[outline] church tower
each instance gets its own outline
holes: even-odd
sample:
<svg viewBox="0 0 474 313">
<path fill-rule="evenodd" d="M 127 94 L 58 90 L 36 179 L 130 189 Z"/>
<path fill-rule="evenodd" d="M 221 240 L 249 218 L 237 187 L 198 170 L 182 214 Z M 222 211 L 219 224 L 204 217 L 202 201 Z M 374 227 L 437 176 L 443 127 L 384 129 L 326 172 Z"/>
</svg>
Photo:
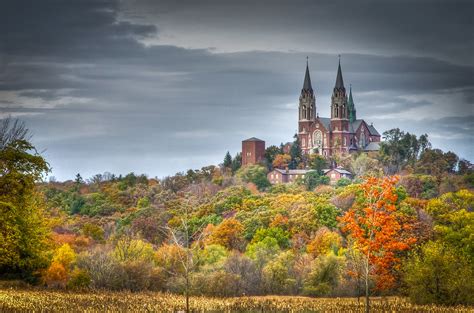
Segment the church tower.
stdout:
<svg viewBox="0 0 474 313">
<path fill-rule="evenodd" d="M 309 70 L 308 61 L 307 59 L 306 69 L 303 86 L 299 99 L 299 106 L 298 131 L 298 135 L 300 142 L 304 149 L 309 146 L 311 141 L 310 136 L 310 132 L 311 128 L 316 116 L 316 101 L 314 92 L 312 87 L 310 75 Z"/>
<path fill-rule="evenodd" d="M 349 122 L 352 123 L 357 119 L 356 114 L 355 104 L 353 100 L 352 92 L 352 88 L 350 85 L 350 91 L 348 103 L 348 112 Z"/>
<path fill-rule="evenodd" d="M 340 57 L 335 85 L 331 99 L 331 113 L 332 149 L 331 154 L 348 152 L 349 144 L 349 118 L 348 101 L 344 85 L 340 61 Z"/>
</svg>

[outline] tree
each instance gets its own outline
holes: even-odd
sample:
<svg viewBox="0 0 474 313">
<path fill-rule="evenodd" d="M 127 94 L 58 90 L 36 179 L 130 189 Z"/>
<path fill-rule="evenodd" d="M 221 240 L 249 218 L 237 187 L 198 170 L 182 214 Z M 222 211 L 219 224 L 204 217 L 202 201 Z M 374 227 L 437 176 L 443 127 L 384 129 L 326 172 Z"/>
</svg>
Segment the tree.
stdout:
<svg viewBox="0 0 474 313">
<path fill-rule="evenodd" d="M 303 292 L 307 295 L 316 296 L 329 296 L 338 285 L 341 278 L 341 262 L 340 258 L 335 255 L 331 253 L 332 254 L 319 256 L 315 261 L 315 265 L 305 281 L 304 288 Z"/>
<path fill-rule="evenodd" d="M 37 152 L 32 144 L 26 140 L 28 131 L 21 122 L 5 119 L 0 122 L 0 248 L 0 276 L 9 275 L 24 277 L 31 277 L 36 270 L 47 266 L 47 261 L 45 253 L 48 245 L 47 240 L 49 233 L 43 211 L 43 204 L 40 197 L 35 189 L 35 183 L 43 178 L 43 174 L 49 171 L 49 167 L 46 161 Z"/>
<path fill-rule="evenodd" d="M 278 227 L 271 227 L 267 228 L 262 228 L 258 229 L 254 235 L 254 236 L 251 243 L 254 243 L 262 241 L 266 238 L 268 237 L 273 238 L 277 240 L 278 244 L 281 248 L 288 248 L 290 244 L 289 238 L 290 234 L 282 229 Z"/>
<path fill-rule="evenodd" d="M 370 157 L 365 153 L 361 153 L 351 162 L 350 167 L 353 173 L 357 178 L 361 178 L 367 175 L 374 176 L 378 176 L 380 169 L 379 171 L 380 166 L 377 160 Z"/>
<path fill-rule="evenodd" d="M 464 175 L 464 174 L 468 174 L 473 172 L 473 167 L 471 162 L 465 159 L 461 159 L 458 164 L 458 173 Z"/>
<path fill-rule="evenodd" d="M 324 173 L 323 171 L 326 167 L 327 169 L 327 162 L 325 158 L 320 155 L 316 154 L 312 154 L 309 158 L 309 167 L 312 169 L 316 170 L 316 171 L 319 175 L 323 175 Z"/>
<path fill-rule="evenodd" d="M 233 160 L 232 161 L 231 170 L 232 168 L 232 173 L 234 173 L 238 171 L 240 169 L 242 160 L 241 155 L 241 153 L 237 153 Z"/>
<path fill-rule="evenodd" d="M 448 305 L 470 305 L 474 304 L 474 272 L 472 265 L 464 256 L 457 253 L 457 251 L 438 241 L 431 241 L 422 246 L 419 252 L 413 254 L 404 266 L 404 275 L 403 279 L 406 285 L 406 290 L 410 298 L 414 303 L 421 304 L 429 304 L 434 303 Z"/>
<path fill-rule="evenodd" d="M 2 150 L 12 143 L 16 141 L 29 141 L 30 138 L 29 131 L 24 122 L 23 122 L 18 119 L 13 119 L 10 117 L 0 120 L 0 150 Z"/>
<path fill-rule="evenodd" d="M 271 185 L 269 181 L 268 181 L 266 169 L 265 167 L 258 165 L 252 165 L 241 168 L 237 174 L 237 176 L 245 182 L 249 182 L 255 184 L 259 190 L 263 190 Z"/>
<path fill-rule="evenodd" d="M 302 156 L 302 152 L 300 143 L 297 134 L 294 135 L 294 140 L 291 146 L 290 151 L 291 160 L 288 167 L 291 169 L 295 169 L 299 166 L 303 159 Z"/>
<path fill-rule="evenodd" d="M 395 278 L 392 270 L 399 267 L 400 260 L 397 253 L 409 249 L 411 245 L 415 243 L 416 239 L 409 235 L 410 225 L 406 223 L 402 223 L 398 217 L 396 205 L 398 198 L 395 186 L 398 180 L 397 176 L 385 178 L 369 178 L 359 186 L 361 191 L 355 204 L 340 220 L 343 231 L 347 233 L 350 238 L 364 257 L 364 273 L 366 304 L 366 312 L 369 312 L 370 305 L 369 300 L 370 293 L 369 288 L 371 277 L 374 277 L 377 290 L 384 290 L 393 286 Z"/>
<path fill-rule="evenodd" d="M 457 155 L 449 151 L 446 153 L 439 149 L 426 149 L 423 153 L 420 158 L 416 164 L 416 172 L 436 176 L 439 183 L 443 174 L 448 173 L 453 173 L 457 165 L 458 159 Z"/>
<path fill-rule="evenodd" d="M 280 147 L 278 147 L 274 145 L 270 146 L 265 149 L 265 159 L 267 166 L 268 170 L 271 170 L 273 162 L 277 155 L 282 154 L 283 154 L 283 152 Z"/>
<path fill-rule="evenodd" d="M 195 261 L 193 256 L 197 255 L 197 251 L 198 251 L 205 232 L 202 231 L 204 225 L 191 228 L 189 212 L 195 205 L 195 201 L 188 196 L 187 200 L 182 202 L 180 215 L 175 217 L 179 224 L 175 227 L 169 225 L 163 229 L 168 234 L 169 239 L 178 250 L 183 252 L 177 253 L 176 257 L 179 262 L 181 270 L 177 271 L 176 268 L 171 268 L 168 273 L 184 278 L 184 291 L 186 302 L 186 313 L 190 312 L 189 302 L 191 283 L 190 279 L 192 274 L 196 269 L 198 264 Z"/>
<path fill-rule="evenodd" d="M 308 191 L 312 190 L 316 187 L 320 185 L 328 185 L 329 183 L 329 177 L 324 175 L 320 175 L 317 171 L 309 171 L 311 172 L 307 172 L 304 179 L 304 183 Z"/>
<path fill-rule="evenodd" d="M 223 165 L 226 168 L 231 168 L 232 164 L 232 158 L 228 150 L 224 158 Z"/>
<path fill-rule="evenodd" d="M 338 233 L 331 231 L 327 227 L 323 227 L 318 230 L 313 239 L 307 246 L 307 252 L 315 257 L 317 257 L 321 255 L 325 255 L 331 252 L 337 253 L 337 252 L 341 246 L 342 241 L 341 237 Z"/>
<path fill-rule="evenodd" d="M 272 163 L 272 167 L 275 168 L 284 169 L 288 168 L 289 164 L 291 161 L 291 156 L 287 154 L 279 154 L 277 155 L 276 155 Z"/>
<path fill-rule="evenodd" d="M 385 167 L 387 174 L 393 174 L 398 172 L 406 166 L 409 165 L 414 168 L 416 162 L 422 153 L 431 146 L 428 140 L 428 135 L 421 135 L 419 139 L 414 135 L 407 132 L 406 133 L 397 128 L 386 131 L 383 134 L 384 141 L 380 144 L 379 157 Z"/>
<path fill-rule="evenodd" d="M 230 250 L 234 249 L 238 250 L 242 248 L 243 242 L 243 238 L 242 236 L 244 228 L 242 224 L 235 219 L 231 218 L 225 220 L 217 226 L 215 228 L 211 223 L 206 230 L 206 233 L 210 233 L 206 241 L 209 244 L 215 244 L 223 246 Z"/>
</svg>

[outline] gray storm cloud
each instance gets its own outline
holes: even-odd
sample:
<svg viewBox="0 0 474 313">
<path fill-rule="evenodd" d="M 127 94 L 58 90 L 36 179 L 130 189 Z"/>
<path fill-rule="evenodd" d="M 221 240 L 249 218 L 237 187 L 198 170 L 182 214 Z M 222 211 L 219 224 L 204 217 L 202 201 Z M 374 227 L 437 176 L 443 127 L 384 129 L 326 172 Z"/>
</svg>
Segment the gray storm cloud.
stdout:
<svg viewBox="0 0 474 313">
<path fill-rule="evenodd" d="M 473 6 L 468 2 L 409 1 L 398 3 L 390 1 L 363 1 L 349 6 L 341 2 L 299 1 L 293 2 L 261 2 L 253 6 L 244 2 L 198 2 L 136 1 L 10 1 L 0 13 L 0 20 L 7 26 L 0 29 L 0 116 L 16 115 L 25 120 L 34 134 L 33 141 L 45 154 L 53 167 L 53 175 L 61 179 L 68 179 L 78 172 L 87 177 L 99 172 L 125 173 L 133 171 L 161 177 L 179 171 L 219 163 L 227 150 L 238 152 L 242 138 L 253 136 L 261 137 L 271 144 L 290 141 L 295 130 L 297 101 L 303 78 L 305 57 L 309 56 L 312 79 L 317 95 L 317 108 L 321 116 L 328 115 L 330 94 L 335 78 L 338 53 L 342 54 L 343 73 L 346 84 L 352 83 L 358 114 L 371 121 L 382 131 L 395 127 L 419 134 L 428 133 L 435 146 L 473 160 L 474 69 L 472 57 L 473 35 L 468 30 L 472 23 L 468 13 Z"/>
</svg>

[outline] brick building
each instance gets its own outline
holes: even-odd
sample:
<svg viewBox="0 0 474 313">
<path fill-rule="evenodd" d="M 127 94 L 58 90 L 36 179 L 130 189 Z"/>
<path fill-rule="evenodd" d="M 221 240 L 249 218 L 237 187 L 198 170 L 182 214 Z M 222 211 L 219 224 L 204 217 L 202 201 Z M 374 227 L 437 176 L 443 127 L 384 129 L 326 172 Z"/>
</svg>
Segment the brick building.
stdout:
<svg viewBox="0 0 474 313">
<path fill-rule="evenodd" d="M 263 160 L 265 155 L 265 141 L 259 139 L 254 137 L 253 137 L 246 140 L 242 141 L 242 166 L 253 164 L 257 164 Z"/>
<path fill-rule="evenodd" d="M 303 152 L 307 154 L 316 153 L 321 155 L 327 157 L 340 153 L 348 153 L 358 151 L 375 151 L 379 149 L 380 135 L 372 124 L 369 124 L 362 119 L 357 119 L 356 115 L 356 111 L 351 88 L 348 97 L 344 85 L 340 61 L 339 62 L 336 79 L 331 99 L 331 118 L 320 117 L 317 113 L 316 100 L 316 94 L 312 87 L 308 63 L 307 63 L 303 87 L 299 99 L 298 136 L 301 146 Z"/>
</svg>

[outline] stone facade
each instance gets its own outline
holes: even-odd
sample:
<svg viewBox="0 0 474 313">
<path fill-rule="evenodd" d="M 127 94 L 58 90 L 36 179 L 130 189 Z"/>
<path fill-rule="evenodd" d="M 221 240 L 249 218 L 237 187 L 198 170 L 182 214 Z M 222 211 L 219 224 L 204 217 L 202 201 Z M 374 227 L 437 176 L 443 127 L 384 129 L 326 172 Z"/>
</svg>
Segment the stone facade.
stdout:
<svg viewBox="0 0 474 313">
<path fill-rule="evenodd" d="M 317 153 L 325 157 L 358 151 L 377 151 L 380 140 L 380 135 L 372 124 L 368 124 L 362 119 L 357 119 L 355 106 L 352 94 L 352 87 L 350 90 L 349 96 L 347 96 L 343 80 L 341 66 L 339 62 L 336 80 L 331 99 L 331 118 L 320 117 L 317 113 L 316 100 L 316 96 L 311 84 L 308 64 L 307 64 L 304 82 L 299 99 L 298 136 L 302 149 L 305 154 Z"/>
<path fill-rule="evenodd" d="M 264 159 L 265 153 L 265 141 L 259 139 L 254 137 L 253 137 L 246 140 L 242 141 L 242 166 L 256 164 L 260 163 Z"/>
</svg>

